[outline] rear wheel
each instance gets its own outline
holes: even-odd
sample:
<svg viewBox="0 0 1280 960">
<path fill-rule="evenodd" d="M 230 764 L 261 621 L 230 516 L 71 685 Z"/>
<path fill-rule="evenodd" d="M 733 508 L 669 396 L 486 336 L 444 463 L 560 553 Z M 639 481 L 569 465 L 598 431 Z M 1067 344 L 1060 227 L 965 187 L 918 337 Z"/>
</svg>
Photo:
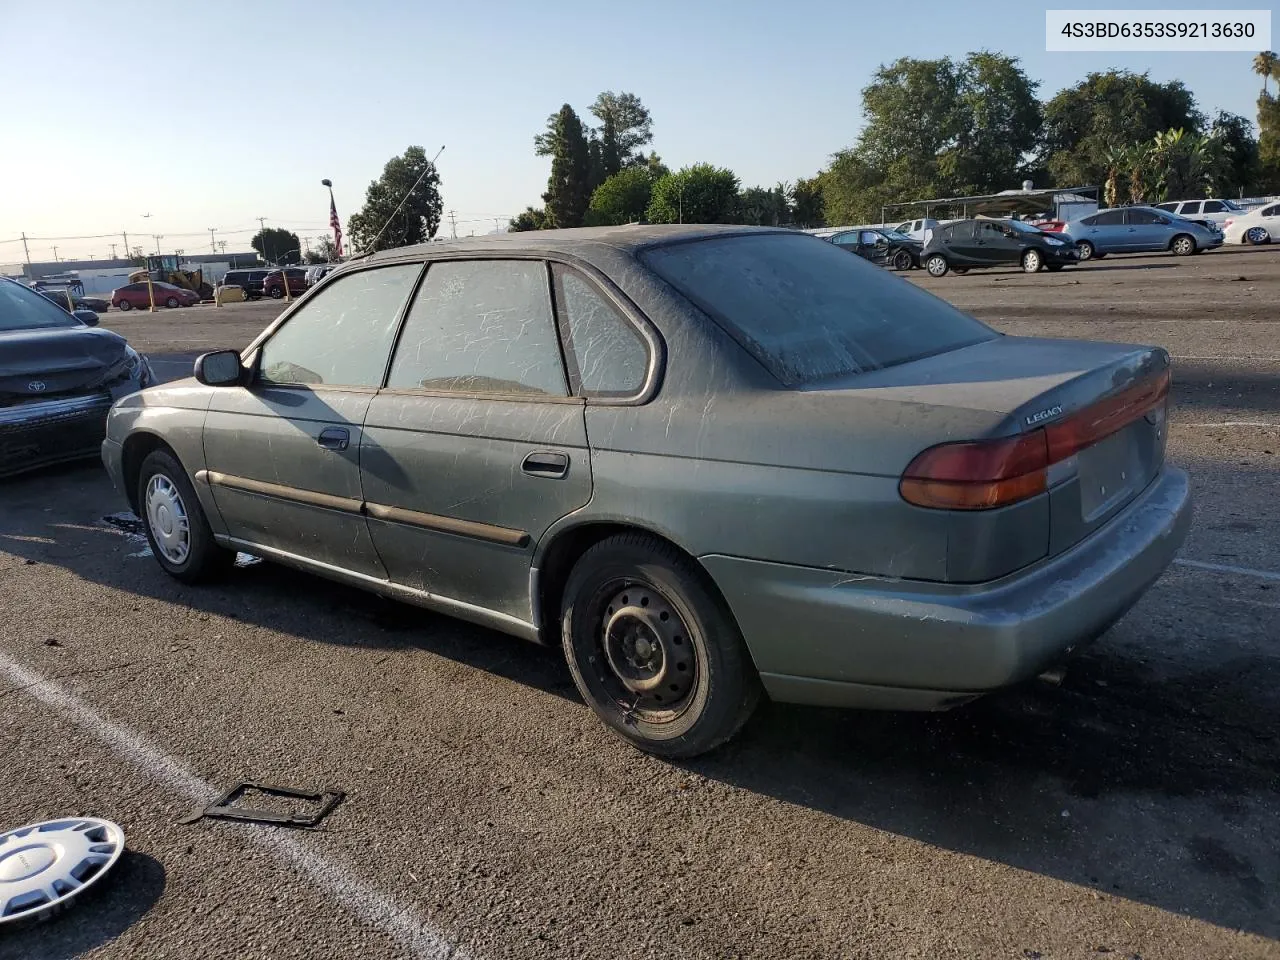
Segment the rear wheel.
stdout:
<svg viewBox="0 0 1280 960">
<path fill-rule="evenodd" d="M 573 678 L 584 699 L 613 732 L 640 749 L 667 758 L 691 757 L 709 751 L 732 737 L 748 719 L 760 696 L 760 683 L 735 621 L 696 564 L 669 544 L 641 533 L 612 536 L 588 550 L 577 562 L 566 585 L 562 617 L 563 646 Z"/>
<path fill-rule="evenodd" d="M 132 305 L 130 301 L 122 297 L 117 308 L 126 312 L 132 309 Z"/>
<path fill-rule="evenodd" d="M 272 286 L 269 291 L 269 294 L 272 299 L 280 299 L 284 297 L 284 292 L 282 288 L 277 286 Z"/>
<path fill-rule="evenodd" d="M 1196 250 L 1196 245 L 1194 240 L 1190 235 L 1182 234 L 1175 237 L 1170 244 L 1170 248 L 1173 254 L 1177 256 L 1187 256 L 1193 254 Z"/>
<path fill-rule="evenodd" d="M 1024 252 L 1021 262 L 1023 271 L 1027 273 L 1037 273 L 1043 265 L 1043 259 L 1041 253 L 1035 249 L 1029 249 Z"/>
<path fill-rule="evenodd" d="M 1080 261 L 1086 261 L 1092 259 L 1098 256 L 1094 247 L 1089 241 L 1079 241 L 1077 244 L 1077 251 Z"/>
<path fill-rule="evenodd" d="M 207 581 L 223 573 L 233 565 L 236 554 L 221 547 L 214 541 L 212 532 L 186 471 L 170 452 L 159 448 L 147 455 L 140 468 L 136 497 L 145 532 L 153 553 L 163 569 L 178 580 L 189 583 Z"/>
<path fill-rule="evenodd" d="M 1261 245 L 1270 242 L 1270 235 L 1267 229 L 1261 226 L 1256 226 L 1249 229 L 1245 234 L 1245 238 L 1247 242 L 1253 245 Z"/>
<path fill-rule="evenodd" d="M 180 301 L 175 297 L 171 296 L 166 299 L 165 304 L 166 308 L 174 309 L 180 307 Z"/>
<path fill-rule="evenodd" d="M 905 250 L 900 250 L 894 255 L 893 262 L 894 268 L 899 271 L 907 271 L 912 267 L 913 263 L 911 255 Z"/>
<path fill-rule="evenodd" d="M 949 266 L 945 258 L 939 254 L 935 254 L 928 257 L 925 264 L 927 272 L 933 277 L 942 277 L 948 272 Z"/>
</svg>

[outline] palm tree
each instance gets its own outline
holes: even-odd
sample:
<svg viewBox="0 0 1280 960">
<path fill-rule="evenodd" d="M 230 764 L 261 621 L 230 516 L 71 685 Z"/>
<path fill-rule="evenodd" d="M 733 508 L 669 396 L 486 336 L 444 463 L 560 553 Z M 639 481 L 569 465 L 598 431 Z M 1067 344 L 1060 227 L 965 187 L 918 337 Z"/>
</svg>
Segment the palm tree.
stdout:
<svg viewBox="0 0 1280 960">
<path fill-rule="evenodd" d="M 1275 52 L 1265 51 L 1258 54 L 1253 61 L 1253 71 L 1262 76 L 1264 84 L 1262 94 L 1267 95 L 1267 81 L 1269 77 L 1276 75 L 1277 70 L 1280 66 L 1280 59 Z"/>
</svg>

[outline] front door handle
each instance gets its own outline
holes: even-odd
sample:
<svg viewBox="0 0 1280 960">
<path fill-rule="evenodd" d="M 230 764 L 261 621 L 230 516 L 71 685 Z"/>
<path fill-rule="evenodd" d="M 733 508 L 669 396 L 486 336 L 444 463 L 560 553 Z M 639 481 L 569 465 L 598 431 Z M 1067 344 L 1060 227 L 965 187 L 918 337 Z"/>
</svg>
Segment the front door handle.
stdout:
<svg viewBox="0 0 1280 960">
<path fill-rule="evenodd" d="M 566 454 L 554 452 L 535 452 L 529 454 L 523 461 L 521 469 L 525 474 L 538 477 L 559 479 L 566 477 L 569 467 L 569 458 Z"/>
<path fill-rule="evenodd" d="M 348 449 L 350 438 L 349 432 L 346 428 L 330 427 L 323 430 L 317 438 L 317 444 L 323 448 L 338 451 L 342 451 Z"/>
</svg>

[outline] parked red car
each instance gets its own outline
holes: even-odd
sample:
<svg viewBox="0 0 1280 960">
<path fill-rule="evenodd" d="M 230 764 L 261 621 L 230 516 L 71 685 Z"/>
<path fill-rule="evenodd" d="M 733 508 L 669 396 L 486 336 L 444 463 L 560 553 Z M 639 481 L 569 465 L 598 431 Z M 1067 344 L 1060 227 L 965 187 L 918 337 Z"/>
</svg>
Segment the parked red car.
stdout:
<svg viewBox="0 0 1280 960">
<path fill-rule="evenodd" d="M 263 291 L 265 295 L 275 299 L 279 299 L 285 296 L 285 278 L 287 274 L 288 293 L 292 296 L 299 296 L 307 290 L 306 271 L 299 268 L 288 268 L 284 270 L 273 270 L 263 279 Z"/>
<path fill-rule="evenodd" d="M 151 295 L 148 289 L 148 283 L 144 281 L 125 285 L 114 290 L 111 296 L 111 305 L 123 311 L 134 309 L 148 309 L 151 304 Z M 156 306 L 164 306 L 169 308 L 188 307 L 200 302 L 198 293 L 164 282 L 153 282 L 149 285 L 154 289 L 154 298 Z"/>
</svg>

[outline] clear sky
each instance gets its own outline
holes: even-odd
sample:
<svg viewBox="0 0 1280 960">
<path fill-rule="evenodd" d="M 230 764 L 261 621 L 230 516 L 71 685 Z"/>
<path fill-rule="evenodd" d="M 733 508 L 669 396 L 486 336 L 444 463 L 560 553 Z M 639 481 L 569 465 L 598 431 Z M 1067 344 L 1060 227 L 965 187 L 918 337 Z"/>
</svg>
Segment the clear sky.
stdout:
<svg viewBox="0 0 1280 960">
<path fill-rule="evenodd" d="M 857 136 L 861 124 L 860 91 L 878 65 L 902 57 L 960 56 L 983 47 L 1019 57 L 1045 99 L 1090 71 L 1119 67 L 1186 82 L 1206 112 L 1224 108 L 1254 119 L 1259 82 L 1247 53 L 1087 54 L 1045 53 L 1043 9 L 1074 6 L 1064 2 L 866 2 L 862 0 L 652 0 L 626 4 L 601 0 L 400 0 L 328 0 L 170 4 L 125 0 L 0 0 L 2 114 L 0 122 L 0 264 L 22 260 L 20 233 L 46 238 L 109 234 L 105 239 L 31 240 L 32 259 L 59 257 L 106 256 L 121 231 L 162 249 L 209 250 L 209 226 L 232 248 L 246 249 L 259 217 L 316 238 L 327 230 L 328 198 L 319 180 L 331 177 L 344 223 L 388 158 L 413 144 L 445 150 L 439 161 L 445 209 L 457 211 L 459 234 L 490 232 L 498 219 L 540 203 L 550 161 L 533 155 L 532 138 L 565 101 L 583 114 L 599 90 L 634 91 L 652 111 L 655 149 L 671 168 L 703 161 L 731 167 L 747 186 L 810 176 Z M 1126 0 L 1125 7 L 1268 8 L 1272 4 Z"/>
</svg>

